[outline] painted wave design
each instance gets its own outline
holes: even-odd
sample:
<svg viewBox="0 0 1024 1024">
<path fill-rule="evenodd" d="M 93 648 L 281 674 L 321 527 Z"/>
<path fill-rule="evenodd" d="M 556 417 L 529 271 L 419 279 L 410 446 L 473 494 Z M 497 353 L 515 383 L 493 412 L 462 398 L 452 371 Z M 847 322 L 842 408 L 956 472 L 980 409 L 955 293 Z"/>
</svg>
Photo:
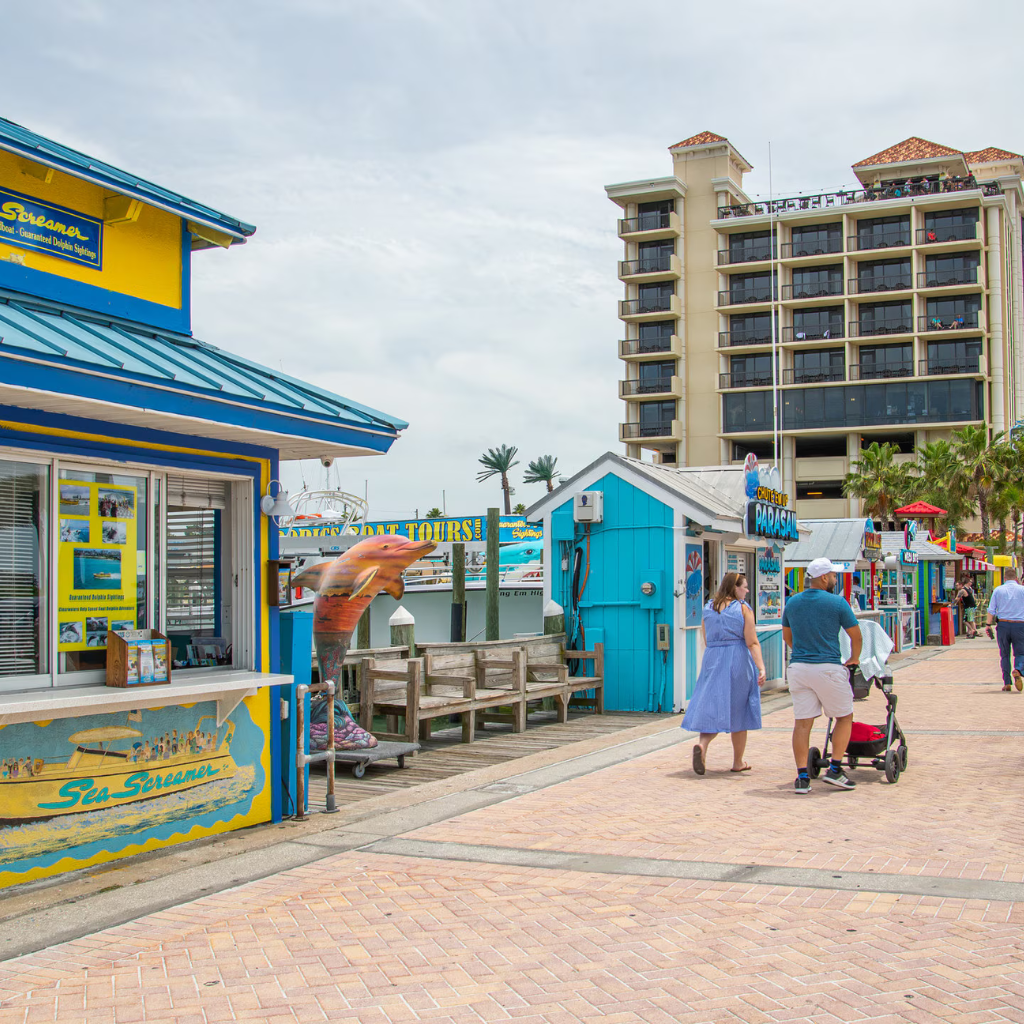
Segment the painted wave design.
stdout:
<svg viewBox="0 0 1024 1024">
<path fill-rule="evenodd" d="M 183 833 L 193 827 L 200 816 L 252 797 L 256 771 L 253 766 L 239 768 L 232 777 L 210 782 L 198 787 L 159 797 L 90 812 L 72 814 L 0 829 L 0 866 L 57 852 L 73 853 L 74 849 L 92 843 L 104 843 L 124 836 L 136 836 L 140 842 L 145 841 L 147 830 L 178 822 Z M 248 807 L 240 807 L 239 813 L 246 814 Z"/>
</svg>

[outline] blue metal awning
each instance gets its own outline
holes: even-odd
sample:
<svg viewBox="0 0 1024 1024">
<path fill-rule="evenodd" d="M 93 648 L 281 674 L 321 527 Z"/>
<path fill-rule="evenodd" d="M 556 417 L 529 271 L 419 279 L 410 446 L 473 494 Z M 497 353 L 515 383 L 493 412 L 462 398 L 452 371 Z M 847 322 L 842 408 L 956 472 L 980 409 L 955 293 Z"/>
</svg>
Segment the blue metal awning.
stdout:
<svg viewBox="0 0 1024 1024">
<path fill-rule="evenodd" d="M 187 336 L 150 331 L 63 310 L 0 297 L 0 404 L 95 416 L 97 402 L 143 414 L 143 420 L 116 415 L 119 421 L 246 441 L 279 449 L 282 458 L 316 457 L 325 454 L 366 454 L 386 451 L 408 423 Z"/>
<path fill-rule="evenodd" d="M 256 231 L 255 227 L 177 193 L 47 138 L 4 118 L 0 118 L 0 148 L 44 165 L 169 211 L 187 220 L 211 227 L 229 236 L 233 243 L 243 242 Z"/>
</svg>

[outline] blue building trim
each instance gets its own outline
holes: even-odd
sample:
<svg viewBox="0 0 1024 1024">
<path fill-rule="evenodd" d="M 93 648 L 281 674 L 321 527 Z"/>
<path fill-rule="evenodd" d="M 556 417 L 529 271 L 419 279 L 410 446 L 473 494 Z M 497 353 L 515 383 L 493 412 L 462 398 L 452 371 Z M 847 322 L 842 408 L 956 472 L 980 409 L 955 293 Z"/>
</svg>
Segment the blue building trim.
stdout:
<svg viewBox="0 0 1024 1024">
<path fill-rule="evenodd" d="M 77 281 L 67 279 L 42 271 L 0 260 L 0 288 L 24 294 L 28 298 L 42 298 L 69 306 L 100 313 L 116 319 L 128 320 L 185 335 L 190 335 L 190 307 L 185 304 L 177 309 Z"/>
<path fill-rule="evenodd" d="M 274 410 L 264 403 L 249 405 L 235 395 L 227 402 L 147 384 L 119 379 L 111 374 L 83 374 L 77 367 L 44 365 L 13 359 L 5 359 L 0 351 L 0 374 L 6 384 L 78 397 L 95 398 L 100 386 L 106 401 L 133 408 L 145 408 L 164 413 L 302 438 L 314 438 L 329 444 L 362 447 L 373 451 L 386 452 L 397 437 L 395 433 L 353 428 L 345 423 L 306 413 L 301 418 Z"/>
</svg>

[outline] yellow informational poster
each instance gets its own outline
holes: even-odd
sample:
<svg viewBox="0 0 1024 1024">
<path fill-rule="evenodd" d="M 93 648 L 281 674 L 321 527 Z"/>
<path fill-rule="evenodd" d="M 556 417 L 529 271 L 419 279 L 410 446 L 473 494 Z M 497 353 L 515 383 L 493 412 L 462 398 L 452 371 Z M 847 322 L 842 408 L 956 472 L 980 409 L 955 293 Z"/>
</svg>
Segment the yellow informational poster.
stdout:
<svg viewBox="0 0 1024 1024">
<path fill-rule="evenodd" d="M 59 650 L 68 652 L 107 647 L 107 630 L 135 629 L 137 621 L 137 493 L 134 487 L 62 480 L 59 484 L 58 618 Z"/>
</svg>

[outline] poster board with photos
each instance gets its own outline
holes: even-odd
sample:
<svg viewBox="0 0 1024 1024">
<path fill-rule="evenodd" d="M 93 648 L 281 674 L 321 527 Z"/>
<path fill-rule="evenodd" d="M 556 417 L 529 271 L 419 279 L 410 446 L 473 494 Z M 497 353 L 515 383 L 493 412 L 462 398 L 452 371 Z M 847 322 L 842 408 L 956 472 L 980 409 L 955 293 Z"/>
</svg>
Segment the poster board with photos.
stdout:
<svg viewBox="0 0 1024 1024">
<path fill-rule="evenodd" d="M 107 643 L 106 685 L 120 688 L 168 684 L 171 680 L 171 641 L 162 633 L 153 629 L 109 632 Z"/>
<path fill-rule="evenodd" d="M 135 629 L 137 625 L 137 492 L 135 487 L 68 480 L 59 482 L 58 604 L 58 648 L 62 653 L 106 648 L 109 633 Z"/>
</svg>

